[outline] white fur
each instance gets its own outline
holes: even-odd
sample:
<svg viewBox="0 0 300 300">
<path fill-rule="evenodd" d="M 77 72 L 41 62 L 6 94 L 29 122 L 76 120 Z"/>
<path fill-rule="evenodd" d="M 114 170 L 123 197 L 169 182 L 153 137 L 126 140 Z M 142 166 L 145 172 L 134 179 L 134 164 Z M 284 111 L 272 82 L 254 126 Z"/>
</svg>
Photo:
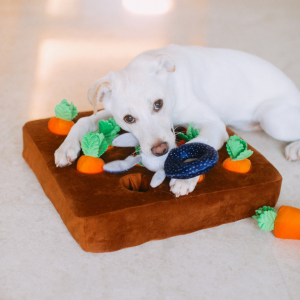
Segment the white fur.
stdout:
<svg viewBox="0 0 300 300">
<path fill-rule="evenodd" d="M 170 129 L 177 125 L 187 125 L 193 121 L 195 127 L 200 130 L 200 136 L 208 139 L 207 143 L 218 150 L 228 138 L 226 131 L 226 124 L 245 130 L 264 130 L 275 139 L 294 142 L 286 148 L 286 157 L 290 160 L 296 160 L 300 158 L 300 132 L 300 93 L 290 79 L 274 66 L 258 57 L 238 51 L 225 49 L 216 49 L 193 46 L 185 46 L 171 45 L 166 47 L 144 53 L 134 58 L 124 70 L 112 72 L 92 85 L 88 93 L 89 100 L 95 107 L 100 100 L 103 104 L 106 111 L 100 111 L 94 116 L 83 118 L 74 126 L 65 141 L 55 153 L 55 159 L 57 166 L 65 166 L 71 163 L 77 157 L 80 147 L 80 140 L 85 133 L 96 130 L 98 121 L 113 116 L 122 128 L 132 133 L 140 143 L 142 151 L 145 155 L 152 156 L 151 149 L 156 142 L 160 141 L 167 142 L 170 149 L 175 147 L 175 138 Z M 193 190 L 197 183 L 197 178 L 186 180 L 170 180 L 171 190 L 177 195 L 184 195 Z M 153 102 L 158 99 L 163 99 L 164 103 L 163 108 L 158 112 L 153 112 Z M 126 114 L 130 114 L 136 118 L 136 124 L 126 124 L 123 119 Z"/>
<path fill-rule="evenodd" d="M 144 155 L 146 154 L 142 153 L 134 157 L 132 155 L 128 156 L 125 160 L 119 160 L 113 161 L 108 163 L 103 167 L 105 171 L 112 172 L 123 172 L 135 166 L 136 164 L 141 162 L 146 168 L 154 172 L 155 172 L 150 184 L 154 188 L 161 184 L 164 180 L 166 176 L 164 170 L 164 164 L 168 154 L 159 157 L 153 156 Z M 113 145 L 121 147 L 131 147 L 138 146 L 138 140 L 134 137 L 132 133 L 126 133 L 119 136 L 113 140 Z"/>
<path fill-rule="evenodd" d="M 112 145 L 118 147 L 132 147 L 139 146 L 139 142 L 135 137 L 133 134 L 129 133 L 125 133 L 121 135 L 120 135 L 116 138 L 113 140 Z"/>
</svg>

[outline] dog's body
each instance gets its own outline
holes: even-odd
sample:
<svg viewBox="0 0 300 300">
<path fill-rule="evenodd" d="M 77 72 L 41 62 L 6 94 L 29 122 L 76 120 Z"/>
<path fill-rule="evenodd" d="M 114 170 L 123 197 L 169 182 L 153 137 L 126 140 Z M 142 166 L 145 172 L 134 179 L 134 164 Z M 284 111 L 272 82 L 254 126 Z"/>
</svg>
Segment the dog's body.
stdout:
<svg viewBox="0 0 300 300">
<path fill-rule="evenodd" d="M 218 150 L 228 138 L 226 131 L 226 125 L 230 125 L 243 130 L 263 130 L 275 139 L 292 142 L 286 149 L 286 157 L 290 160 L 300 159 L 300 93 L 291 80 L 279 70 L 269 63 L 255 56 L 238 51 L 223 49 L 214 49 L 195 46 L 185 46 L 172 45 L 144 53 L 134 58 L 124 70 L 111 73 L 94 83 L 89 90 L 88 95 L 89 101 L 96 107 L 100 99 L 106 109 L 92 116 L 80 119 L 55 154 L 56 166 L 66 166 L 76 159 L 80 149 L 80 141 L 83 135 L 90 131 L 97 131 L 98 120 L 114 117 L 117 123 L 125 130 L 130 132 L 138 139 L 143 153 L 149 156 L 154 155 L 162 155 L 175 146 L 174 126 L 180 125 L 187 126 L 190 122 L 194 122 L 194 126 L 200 130 L 199 139 L 207 138 L 209 144 Z M 172 192 L 178 196 L 186 194 L 194 189 L 199 177 L 186 180 L 171 180 L 170 184 Z"/>
</svg>

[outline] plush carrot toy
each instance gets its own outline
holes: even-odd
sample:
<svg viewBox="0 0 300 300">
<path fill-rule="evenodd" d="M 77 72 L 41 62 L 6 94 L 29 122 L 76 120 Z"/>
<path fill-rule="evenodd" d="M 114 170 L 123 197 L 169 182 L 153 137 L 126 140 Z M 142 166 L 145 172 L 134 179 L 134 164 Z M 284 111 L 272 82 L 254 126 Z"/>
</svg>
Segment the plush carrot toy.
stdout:
<svg viewBox="0 0 300 300">
<path fill-rule="evenodd" d="M 281 206 L 277 213 L 275 209 L 268 206 L 264 206 L 255 211 L 256 215 L 252 218 L 258 221 L 258 225 L 262 230 L 266 231 L 270 231 L 274 230 L 275 237 L 283 239 L 296 239 L 300 240 L 300 209 L 288 206 Z"/>
<path fill-rule="evenodd" d="M 55 108 L 55 115 L 56 117 L 51 118 L 48 123 L 48 129 L 53 133 L 59 135 L 67 135 L 71 129 L 74 124 L 73 119 L 77 116 L 78 112 L 77 108 L 76 108 L 71 101 L 70 105 L 67 100 L 63 99 Z"/>
<path fill-rule="evenodd" d="M 99 123 L 99 133 L 101 133 L 104 135 L 105 141 L 106 141 L 108 145 L 108 149 L 106 150 L 109 150 L 113 148 L 112 141 L 119 135 L 117 134 L 120 130 L 120 127 L 115 121 L 113 118 L 108 119 L 110 120 L 100 120 Z"/>
<path fill-rule="evenodd" d="M 186 133 L 180 132 L 177 135 L 182 139 L 177 145 L 178 147 L 195 138 L 199 135 L 199 130 L 193 128 L 193 123 L 192 121 L 189 125 L 188 130 L 187 128 Z"/>
<path fill-rule="evenodd" d="M 249 150 L 247 150 L 247 143 L 238 136 L 234 135 L 229 138 L 226 145 L 227 151 L 230 156 L 231 157 L 226 159 L 223 163 L 223 167 L 228 170 L 231 171 L 239 173 L 246 173 L 250 170 L 251 166 L 251 161 L 247 158 L 250 157 L 253 153 L 253 151 Z"/>
<path fill-rule="evenodd" d="M 103 167 L 105 163 L 100 157 L 108 148 L 108 144 L 103 134 L 101 133 L 86 133 L 82 139 L 81 143 L 81 147 L 84 155 L 80 157 L 77 163 L 77 171 L 88 174 L 94 174 L 99 173 L 104 171 Z"/>
</svg>

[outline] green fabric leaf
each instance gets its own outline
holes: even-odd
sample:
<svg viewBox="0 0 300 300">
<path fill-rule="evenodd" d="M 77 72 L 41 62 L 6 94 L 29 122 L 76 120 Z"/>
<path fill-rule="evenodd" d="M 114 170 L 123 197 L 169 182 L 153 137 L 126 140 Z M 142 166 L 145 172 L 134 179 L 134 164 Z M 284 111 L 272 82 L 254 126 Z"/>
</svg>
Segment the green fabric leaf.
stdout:
<svg viewBox="0 0 300 300">
<path fill-rule="evenodd" d="M 234 135 L 229 138 L 226 144 L 227 151 L 233 161 L 246 159 L 246 158 L 250 157 L 253 153 L 253 151 L 249 150 L 247 150 L 247 143 L 238 136 L 236 135 Z"/>
<path fill-rule="evenodd" d="M 136 155 L 140 155 L 141 153 L 141 147 L 139 146 L 135 146 L 135 151 Z"/>
<path fill-rule="evenodd" d="M 244 150 L 244 146 L 240 139 L 237 135 L 233 135 L 235 136 L 231 136 L 228 140 L 226 146 L 228 153 L 229 154 L 231 158 L 235 158 Z"/>
<path fill-rule="evenodd" d="M 113 118 L 108 119 L 110 120 L 100 120 L 99 123 L 99 132 L 104 134 L 105 137 L 112 137 L 112 136 L 116 137 L 118 132 L 120 131 L 120 127 L 115 121 Z"/>
<path fill-rule="evenodd" d="M 273 208 L 269 206 L 264 206 L 255 211 L 256 215 L 252 217 L 254 219 L 258 221 L 258 225 L 262 230 L 266 231 L 270 231 L 274 229 L 274 224 L 277 214 L 276 210 Z"/>
<path fill-rule="evenodd" d="M 257 220 L 258 222 L 258 226 L 259 226 L 261 230 L 267 231 L 271 231 L 274 230 L 274 224 L 277 214 L 277 212 L 271 211 L 266 211 L 262 213 Z"/>
<path fill-rule="evenodd" d="M 193 123 L 192 121 L 189 125 L 188 130 L 187 128 L 186 134 L 185 134 L 181 132 L 178 133 L 178 136 L 183 140 L 187 142 L 193 139 L 199 135 L 199 131 L 198 129 L 194 129 L 193 127 Z"/>
<path fill-rule="evenodd" d="M 194 129 L 192 133 L 194 139 L 195 138 L 199 135 L 199 130 L 198 129 Z"/>
<path fill-rule="evenodd" d="M 105 141 L 106 141 L 108 145 L 112 146 L 112 141 L 119 135 L 115 134 L 117 135 L 107 136 L 105 136 Z"/>
<path fill-rule="evenodd" d="M 113 126 L 117 131 L 120 131 L 120 127 L 116 122 L 114 118 L 109 118 L 109 120 L 108 120 Z"/>
<path fill-rule="evenodd" d="M 85 156 L 99 157 L 107 150 L 108 146 L 108 145 L 103 134 L 95 133 L 88 133 L 83 136 L 81 143 L 81 147 L 83 152 Z"/>
<path fill-rule="evenodd" d="M 76 106 L 75 107 L 73 103 L 72 100 L 70 104 L 71 117 L 72 121 L 78 114 L 78 110 Z"/>
<path fill-rule="evenodd" d="M 108 134 L 112 131 L 114 130 L 114 126 L 107 120 L 108 121 L 104 120 L 100 120 L 99 123 L 99 132 L 103 134 L 104 136 Z"/>
<path fill-rule="evenodd" d="M 55 106 L 55 116 L 58 118 L 63 119 L 67 121 L 71 121 L 73 119 L 77 116 L 78 112 L 77 108 L 76 108 L 71 101 L 70 105 L 66 99 L 63 99 L 59 104 Z"/>
<path fill-rule="evenodd" d="M 184 133 L 180 132 L 179 131 L 178 135 L 181 139 L 187 142 L 189 141 L 189 139 Z"/>
<path fill-rule="evenodd" d="M 119 131 L 118 129 L 113 129 L 111 132 L 105 135 L 106 137 L 111 136 L 116 136 Z"/>
<path fill-rule="evenodd" d="M 187 130 L 186 135 L 188 139 L 188 141 L 192 140 L 193 139 L 199 135 L 199 131 L 198 129 L 194 129 L 193 127 L 193 123 L 192 121 L 189 125 L 188 129 Z"/>
<path fill-rule="evenodd" d="M 145 166 L 141 163 L 138 163 L 138 166 L 139 164 L 142 168 L 143 167 Z"/>
<path fill-rule="evenodd" d="M 246 150 L 242 152 L 234 159 L 231 160 L 234 161 L 243 160 L 249 157 L 253 154 L 253 151 L 251 150 Z"/>
<path fill-rule="evenodd" d="M 108 144 L 105 138 L 104 138 L 101 143 L 99 150 L 99 154 L 98 158 L 99 157 L 106 152 L 108 148 Z"/>
<path fill-rule="evenodd" d="M 261 207 L 259 209 L 255 210 L 256 215 L 252 217 L 255 219 L 257 219 L 260 215 L 266 211 L 271 211 L 275 212 L 277 211 L 273 208 L 269 206 L 265 206 Z"/>
<path fill-rule="evenodd" d="M 186 130 L 186 134 L 188 137 L 192 136 L 193 124 L 193 122 L 191 122 L 188 127 L 187 132 Z"/>
</svg>

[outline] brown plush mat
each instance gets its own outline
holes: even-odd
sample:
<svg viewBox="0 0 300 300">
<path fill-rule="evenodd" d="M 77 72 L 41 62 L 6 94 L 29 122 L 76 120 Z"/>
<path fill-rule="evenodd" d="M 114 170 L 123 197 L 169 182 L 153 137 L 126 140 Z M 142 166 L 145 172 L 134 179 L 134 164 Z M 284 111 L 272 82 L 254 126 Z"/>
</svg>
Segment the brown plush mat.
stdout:
<svg viewBox="0 0 300 300">
<path fill-rule="evenodd" d="M 252 216 L 257 208 L 264 205 L 274 206 L 278 200 L 282 179 L 278 171 L 258 152 L 250 146 L 254 153 L 251 157 L 252 169 L 248 174 L 237 174 L 223 169 L 222 163 L 228 156 L 225 146 L 219 151 L 219 161 L 216 167 L 206 174 L 205 180 L 199 184 L 191 194 L 177 198 L 169 191 L 169 178 L 155 190 L 148 186 L 153 173 L 141 167 L 135 167 L 126 173 L 116 174 L 103 173 L 94 175 L 87 175 L 80 173 L 76 170 L 76 163 L 66 168 L 56 168 L 54 161 L 54 152 L 63 141 L 65 137 L 57 136 L 48 131 L 47 126 L 48 119 L 27 122 L 23 128 L 24 149 L 23 157 L 36 175 L 46 194 L 52 202 L 73 237 L 85 251 L 94 252 L 108 252 L 141 244 L 148 241 L 162 239 L 224 224 Z M 133 148 L 115 148 L 105 153 L 102 157 L 106 162 L 127 157 L 131 153 L 135 152 Z M 79 114 L 79 117 L 91 114 L 91 112 Z M 231 136 L 232 131 L 228 130 Z"/>
</svg>

